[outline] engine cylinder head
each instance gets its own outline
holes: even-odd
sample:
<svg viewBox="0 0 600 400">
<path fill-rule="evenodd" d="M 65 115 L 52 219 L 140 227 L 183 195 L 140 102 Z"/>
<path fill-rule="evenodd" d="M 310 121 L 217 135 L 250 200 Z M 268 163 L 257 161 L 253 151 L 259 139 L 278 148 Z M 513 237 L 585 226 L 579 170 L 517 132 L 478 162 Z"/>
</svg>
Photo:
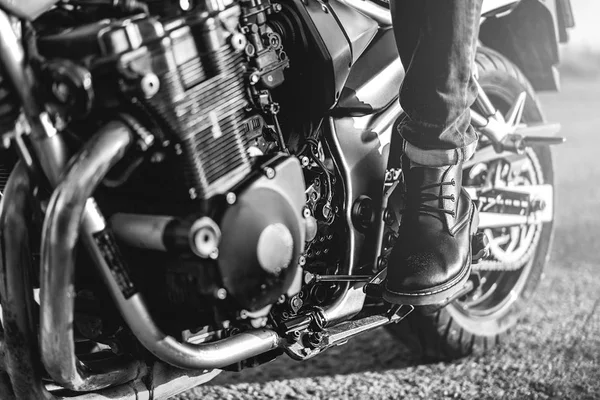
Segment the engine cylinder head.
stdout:
<svg viewBox="0 0 600 400">
<path fill-rule="evenodd" d="M 245 109 L 248 105 L 243 78 L 243 56 L 231 45 L 230 34 L 213 18 L 208 18 L 188 27 L 180 28 L 170 33 L 172 42 L 170 54 L 165 54 L 166 62 L 171 57 L 175 64 L 159 76 L 161 89 L 147 102 L 175 135 L 182 148 L 181 154 L 185 177 L 191 198 L 206 198 L 225 192 L 238 183 L 250 172 L 251 166 L 245 146 L 244 129 Z M 227 16 L 237 18 L 236 14 L 229 12 Z M 188 37 L 185 32 L 192 32 Z"/>
</svg>

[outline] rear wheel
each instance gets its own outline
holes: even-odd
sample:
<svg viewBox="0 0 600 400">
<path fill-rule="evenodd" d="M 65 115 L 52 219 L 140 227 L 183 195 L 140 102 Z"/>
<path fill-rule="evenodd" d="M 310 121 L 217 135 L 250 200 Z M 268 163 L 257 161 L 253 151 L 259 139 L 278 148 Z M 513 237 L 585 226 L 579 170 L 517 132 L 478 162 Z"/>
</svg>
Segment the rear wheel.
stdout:
<svg viewBox="0 0 600 400">
<path fill-rule="evenodd" d="M 552 237 L 552 222 L 534 223 L 485 230 L 491 242 L 491 255 L 474 267 L 481 277 L 481 283 L 475 292 L 450 304 L 431 316 L 416 310 L 399 324 L 390 326 L 389 331 L 401 340 L 418 356 L 427 361 L 453 359 L 484 351 L 499 343 L 504 335 L 516 325 L 523 310 L 538 285 L 547 259 Z M 464 170 L 463 183 L 475 189 L 484 185 L 496 188 L 507 188 L 528 185 L 553 184 L 554 180 L 551 154 L 548 147 L 529 149 L 522 155 L 508 157 L 474 165 Z M 502 112 L 507 112 L 522 92 L 528 93 L 523 116 L 523 123 L 541 123 L 544 118 L 533 89 L 519 69 L 502 55 L 488 48 L 480 47 L 476 59 L 479 70 L 479 82 L 496 108 Z M 490 144 L 481 140 L 480 149 Z"/>
</svg>

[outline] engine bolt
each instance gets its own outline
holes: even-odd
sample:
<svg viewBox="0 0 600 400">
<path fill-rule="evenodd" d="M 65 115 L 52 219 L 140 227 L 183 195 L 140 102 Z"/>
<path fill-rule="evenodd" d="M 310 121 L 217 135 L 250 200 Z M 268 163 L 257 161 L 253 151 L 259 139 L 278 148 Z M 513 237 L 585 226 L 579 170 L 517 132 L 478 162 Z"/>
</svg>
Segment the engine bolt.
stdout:
<svg viewBox="0 0 600 400">
<path fill-rule="evenodd" d="M 235 193 L 231 192 L 228 192 L 226 196 L 226 202 L 230 205 L 232 205 L 236 203 L 237 197 Z"/>
<path fill-rule="evenodd" d="M 303 212 L 303 217 L 305 218 L 309 218 L 311 216 L 311 212 L 309 208 L 308 207 L 304 207 Z"/>
<path fill-rule="evenodd" d="M 255 48 L 252 44 L 248 43 L 245 48 L 245 52 L 247 56 L 252 57 L 255 55 Z"/>
<path fill-rule="evenodd" d="M 395 243 L 398 237 L 398 235 L 394 232 L 387 232 L 384 238 L 384 246 L 388 248 L 393 246 Z"/>
<path fill-rule="evenodd" d="M 322 343 L 324 336 L 325 335 L 321 332 L 316 332 L 311 334 L 310 333 L 308 340 L 309 344 L 313 346 L 313 347 L 317 347 Z"/>
<path fill-rule="evenodd" d="M 298 331 L 293 331 L 288 334 L 288 336 L 289 340 L 293 342 L 297 342 L 299 340 L 300 336 L 300 332 Z"/>
<path fill-rule="evenodd" d="M 241 310 L 239 314 L 239 317 L 242 319 L 247 319 L 249 315 L 248 311 L 246 310 Z"/>
<path fill-rule="evenodd" d="M 215 297 L 220 300 L 224 300 L 227 296 L 227 290 L 223 288 L 220 288 L 215 291 Z"/>
<path fill-rule="evenodd" d="M 530 207 L 533 212 L 539 211 L 543 211 L 546 207 L 546 204 L 544 200 L 540 199 L 535 199 L 531 201 L 531 205 Z"/>
<path fill-rule="evenodd" d="M 232 35 L 230 41 L 232 48 L 236 51 L 241 51 L 245 49 L 247 44 L 247 42 L 246 38 L 243 34 L 239 33 L 237 33 Z"/>
<path fill-rule="evenodd" d="M 302 167 L 308 167 L 310 163 L 310 162 L 309 158 L 305 156 L 301 156 L 300 159 L 300 160 Z"/>
<path fill-rule="evenodd" d="M 303 302 L 298 295 L 296 295 L 291 299 L 290 304 L 290 305 L 292 309 L 295 313 L 297 313 L 299 309 L 303 306 Z"/>
<path fill-rule="evenodd" d="M 273 168 L 269 167 L 266 167 L 264 171 L 267 178 L 269 179 L 273 179 L 275 176 L 275 170 Z"/>
<path fill-rule="evenodd" d="M 179 5 L 182 11 L 188 11 L 191 9 L 191 5 L 190 0 L 180 0 L 179 3 Z"/>
<path fill-rule="evenodd" d="M 218 247 L 221 237 L 221 232 L 217 224 L 211 219 L 207 217 L 203 217 L 194 222 L 194 223 L 190 229 L 190 243 L 192 251 L 201 258 L 209 258 L 214 259 L 218 258 Z"/>
<path fill-rule="evenodd" d="M 287 297 L 283 294 L 278 298 L 277 303 L 278 304 L 283 304 L 285 302 L 286 298 Z"/>
<path fill-rule="evenodd" d="M 138 133 L 139 138 L 136 144 L 138 149 L 145 152 L 146 151 L 154 144 L 155 138 L 151 133 L 144 129 L 138 129 L 137 133 Z"/>
<path fill-rule="evenodd" d="M 141 89 L 144 95 L 147 99 L 153 98 L 152 97 L 157 94 L 160 88 L 160 81 L 158 77 L 153 73 L 148 73 L 141 79 L 140 84 Z"/>
<path fill-rule="evenodd" d="M 392 174 L 390 170 L 386 170 L 385 175 L 384 181 L 387 183 L 392 181 Z"/>
<path fill-rule="evenodd" d="M 306 264 L 306 257 L 302 255 L 299 257 L 298 264 L 298 265 L 302 267 L 303 266 Z"/>
<path fill-rule="evenodd" d="M 270 36 L 270 45 L 275 48 L 279 48 L 281 45 L 281 40 L 278 34 L 274 33 L 273 32 Z"/>
</svg>

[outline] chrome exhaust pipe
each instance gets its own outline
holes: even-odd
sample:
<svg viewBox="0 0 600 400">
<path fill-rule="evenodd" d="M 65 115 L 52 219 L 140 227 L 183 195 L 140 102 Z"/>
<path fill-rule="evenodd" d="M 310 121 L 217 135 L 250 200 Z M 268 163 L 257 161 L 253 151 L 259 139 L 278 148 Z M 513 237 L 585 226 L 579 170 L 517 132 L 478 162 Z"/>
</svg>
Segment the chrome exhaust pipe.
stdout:
<svg viewBox="0 0 600 400">
<path fill-rule="evenodd" d="M 101 389 L 115 384 L 128 382 L 140 375 L 143 365 L 138 362 L 118 362 L 107 369 L 95 371 L 80 362 L 75 355 L 75 343 L 73 339 L 74 304 L 75 297 L 74 286 L 74 250 L 79 238 L 79 229 L 86 199 L 92 195 L 84 190 L 89 186 L 95 188 L 105 174 L 123 155 L 134 139 L 125 124 L 115 121 L 107 124 L 92 138 L 74 158 L 75 161 L 69 171 L 79 177 L 75 182 L 61 183 L 52 196 L 47 212 L 42 233 L 42 253 L 40 279 L 40 326 L 41 332 L 40 339 L 42 360 L 48 373 L 57 384 L 75 391 L 88 391 Z M 82 160 L 93 160 L 94 171 L 81 171 L 78 167 Z M 80 203 L 73 193 L 77 193 L 86 198 Z M 93 205 L 93 199 L 89 199 L 88 204 Z"/>
<path fill-rule="evenodd" d="M 12 390 L 18 399 L 37 399 L 50 400 L 54 397 L 47 392 L 42 384 L 42 367 L 39 362 L 39 351 L 33 311 L 34 302 L 30 276 L 29 241 L 27 229 L 28 223 L 27 217 L 32 191 L 30 179 L 24 164 L 19 162 L 11 174 L 5 190 L 0 212 L 0 290 L 2 301 L 5 358 L 4 363 L 12 384 Z M 3 383 L 6 387 L 8 382 L 3 379 Z M 2 390 L 9 390 L 8 386 Z"/>
<path fill-rule="evenodd" d="M 109 170 L 124 154 L 132 139 L 129 130 L 122 124 L 112 123 L 100 132 L 75 156 L 53 194 L 46 214 L 42 240 L 42 302 L 47 304 L 42 311 L 42 346 L 45 364 L 56 376 L 61 377 L 60 371 L 66 367 L 72 374 L 77 371 L 74 365 L 61 363 L 62 353 L 55 344 L 60 343 L 65 348 L 72 349 L 72 337 L 67 340 L 52 330 L 66 327 L 72 321 L 65 317 L 72 317 L 72 275 L 74 268 L 74 249 L 80 234 L 123 317 L 138 340 L 153 354 L 168 364 L 185 369 L 212 369 L 226 366 L 280 347 L 283 339 L 272 329 L 255 329 L 215 342 L 196 345 L 181 342 L 163 333 L 155 324 L 142 297 L 131 280 L 126 266 L 121 258 L 113 235 L 91 196 L 97 186 Z M 64 311 L 67 307 L 70 311 L 67 316 Z"/>
<path fill-rule="evenodd" d="M 31 131 L 31 144 L 43 171 L 52 186 L 58 183 L 62 170 L 68 159 L 69 154 L 66 145 L 52 123 L 49 115 L 35 95 L 35 88 L 34 74 L 26 58 L 24 50 L 20 40 L 15 33 L 12 26 L 8 15 L 0 9 L 0 60 L 11 82 L 14 89 L 20 100 Z"/>
<path fill-rule="evenodd" d="M 0 9 L 0 60 L 20 100 L 31 131 L 31 143 L 41 167 L 51 186 L 58 184 L 63 169 L 68 159 L 67 147 L 50 120 L 48 114 L 35 96 L 33 73 L 28 63 L 20 40 L 15 33 L 8 15 Z M 61 277 L 61 266 L 54 265 L 56 272 L 60 279 L 65 280 L 63 290 L 47 292 L 45 302 L 42 307 L 48 316 L 49 299 L 55 300 L 59 306 L 52 315 L 57 317 L 56 321 L 49 323 L 46 317 L 46 333 L 51 332 L 52 338 L 44 338 L 43 328 L 41 341 L 45 350 L 42 355 L 51 376 L 60 384 L 72 390 L 92 390 L 107 386 L 113 381 L 124 382 L 132 379 L 138 375 L 137 366 L 132 364 L 124 370 L 112 369 L 106 373 L 97 375 L 90 371 L 75 358 L 72 337 L 73 305 L 73 284 L 72 280 L 73 270 L 65 270 Z M 8 229 L 5 242 L 14 242 L 14 246 L 10 245 L 5 249 L 6 257 L 12 256 L 12 249 L 18 249 L 23 253 L 13 256 L 19 268 L 25 269 L 28 262 L 22 255 L 27 253 L 22 248 L 23 239 L 18 235 L 27 235 L 24 224 L 18 229 Z M 29 178 L 24 167 L 20 166 L 13 174 L 16 187 L 14 197 L 26 198 L 21 189 L 25 184 L 30 189 Z M 29 395 L 22 398 L 44 398 L 42 394 L 35 392 L 36 388 L 30 389 L 23 388 Z M 6 302 L 11 304 L 19 293 L 13 293 L 16 289 L 9 288 L 10 294 L 5 294 Z M 19 207 L 12 205 L 16 200 L 5 200 L 7 207 Z M 7 347 L 10 351 L 11 334 L 7 332 Z M 9 226 L 11 219 L 9 215 L 4 223 Z M 35 343 L 36 353 L 38 347 L 36 338 Z M 26 314 L 32 311 L 20 310 Z M 11 197 L 5 194 L 5 198 Z"/>
</svg>

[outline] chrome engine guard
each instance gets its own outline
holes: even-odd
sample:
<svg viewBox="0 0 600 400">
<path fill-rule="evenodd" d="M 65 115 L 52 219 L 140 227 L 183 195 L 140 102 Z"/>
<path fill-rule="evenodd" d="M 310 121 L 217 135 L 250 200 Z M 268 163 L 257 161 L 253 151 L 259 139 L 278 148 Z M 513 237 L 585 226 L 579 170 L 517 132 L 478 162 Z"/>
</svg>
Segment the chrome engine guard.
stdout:
<svg viewBox="0 0 600 400">
<path fill-rule="evenodd" d="M 27 218 L 32 189 L 30 177 L 24 164 L 18 163 L 10 177 L 4 196 L 0 213 L 0 288 L 2 299 L 3 328 L 0 328 L 0 394 L 8 396 L 15 394 L 17 399 L 91 399 L 89 394 L 73 397 L 54 396 L 51 392 L 59 387 L 44 384 L 35 322 L 33 319 L 35 303 L 32 291 L 28 290 L 31 286 L 27 256 L 28 245 Z M 95 393 L 100 397 L 123 400 L 164 399 L 209 381 L 221 371 L 215 370 L 207 370 L 192 371 L 178 369 L 163 363 L 158 362 L 151 364 L 140 364 L 131 376 L 131 381 L 125 384 L 101 390 Z M 11 384 L 6 379 L 6 375 L 10 376 Z"/>
</svg>

